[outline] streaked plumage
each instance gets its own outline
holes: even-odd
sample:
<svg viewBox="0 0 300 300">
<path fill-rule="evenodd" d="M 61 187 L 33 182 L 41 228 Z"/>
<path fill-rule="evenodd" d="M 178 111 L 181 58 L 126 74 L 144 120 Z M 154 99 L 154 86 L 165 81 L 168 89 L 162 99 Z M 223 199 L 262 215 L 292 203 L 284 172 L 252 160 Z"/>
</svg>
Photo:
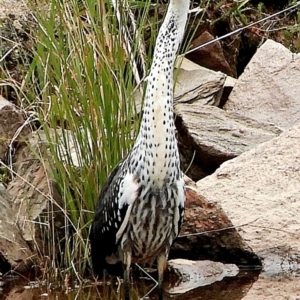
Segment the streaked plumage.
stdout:
<svg viewBox="0 0 300 300">
<path fill-rule="evenodd" d="M 93 268 L 95 273 L 102 276 L 104 270 L 110 271 L 116 261 L 121 261 L 126 267 L 124 275 L 127 285 L 129 280 L 129 269 L 131 263 L 151 263 L 157 261 L 159 277 L 159 286 L 162 286 L 163 273 L 171 244 L 179 233 L 184 211 L 184 183 L 181 172 L 173 116 L 173 77 L 174 63 L 177 49 L 182 38 L 187 19 L 189 0 L 170 0 L 168 11 L 157 38 L 151 70 L 147 80 L 147 86 L 143 111 L 143 116 L 138 136 L 133 148 L 126 158 L 116 166 L 102 189 L 96 209 L 90 236 Z"/>
</svg>

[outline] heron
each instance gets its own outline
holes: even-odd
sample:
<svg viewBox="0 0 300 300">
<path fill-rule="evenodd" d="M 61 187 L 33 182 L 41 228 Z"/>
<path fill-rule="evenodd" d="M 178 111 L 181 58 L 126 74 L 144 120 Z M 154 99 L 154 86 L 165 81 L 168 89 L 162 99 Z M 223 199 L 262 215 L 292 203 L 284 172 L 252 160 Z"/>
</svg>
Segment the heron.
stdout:
<svg viewBox="0 0 300 300">
<path fill-rule="evenodd" d="M 102 188 L 95 211 L 90 233 L 91 255 L 94 274 L 101 276 L 114 264 L 122 262 L 123 268 L 125 299 L 129 299 L 130 279 L 130 267 L 132 263 L 143 264 L 152 264 L 156 262 L 158 274 L 158 281 L 159 299 L 163 299 L 163 276 L 166 268 L 169 251 L 174 239 L 178 236 L 183 219 L 184 213 L 185 193 L 183 176 L 180 167 L 180 162 L 175 130 L 173 111 L 173 76 L 176 54 L 184 34 L 189 8 L 189 0 L 170 0 L 166 14 L 157 37 L 150 71 L 148 76 L 143 107 L 143 114 L 136 140 L 131 150 L 127 155 L 113 170 Z"/>
</svg>

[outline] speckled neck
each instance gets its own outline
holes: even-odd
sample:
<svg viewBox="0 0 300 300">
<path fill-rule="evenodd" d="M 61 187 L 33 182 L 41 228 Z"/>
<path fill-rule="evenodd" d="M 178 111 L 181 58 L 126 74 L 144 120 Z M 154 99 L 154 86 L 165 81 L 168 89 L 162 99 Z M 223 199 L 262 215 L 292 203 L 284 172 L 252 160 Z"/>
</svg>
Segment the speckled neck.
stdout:
<svg viewBox="0 0 300 300">
<path fill-rule="evenodd" d="M 183 35 L 187 19 L 189 4 L 189 0 L 171 0 L 168 9 L 165 19 L 159 31 L 154 52 L 153 60 L 150 73 L 147 79 L 147 86 L 144 103 L 143 112 L 143 116 L 138 137 L 136 142 L 135 147 L 146 166 L 146 177 L 151 177 L 153 181 L 161 182 L 174 179 L 179 172 L 179 157 L 175 135 L 175 128 L 173 118 L 173 80 L 174 64 L 177 51 Z M 141 165 L 136 162 L 137 167 Z"/>
</svg>

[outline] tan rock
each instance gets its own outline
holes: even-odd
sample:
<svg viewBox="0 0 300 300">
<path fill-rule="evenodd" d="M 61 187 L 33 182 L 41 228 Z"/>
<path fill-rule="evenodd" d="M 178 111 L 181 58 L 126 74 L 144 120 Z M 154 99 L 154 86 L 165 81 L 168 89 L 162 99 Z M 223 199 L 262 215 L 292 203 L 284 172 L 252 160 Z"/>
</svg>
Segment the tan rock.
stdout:
<svg viewBox="0 0 300 300">
<path fill-rule="evenodd" d="M 232 91 L 226 104 L 225 103 L 224 109 L 231 112 L 235 112 L 264 123 L 271 123 L 283 129 L 289 128 L 300 120 L 300 59 L 300 54 L 294 54 L 282 45 L 271 40 L 267 40 L 257 51 L 246 68 L 244 72 L 239 78 Z"/>
<path fill-rule="evenodd" d="M 9 16 L 11 14 L 13 14 L 15 16 L 23 16 L 27 13 L 29 12 L 28 6 L 27 3 L 29 2 L 22 0 L 0 0 L 0 19 L 2 19 Z"/>
<path fill-rule="evenodd" d="M 238 227 L 239 232 L 249 245 L 256 253 L 269 248 L 286 245 L 299 252 L 300 248 L 300 225 L 299 221 L 300 205 L 300 123 L 292 128 L 284 132 L 280 136 L 258 146 L 234 159 L 226 162 L 213 174 L 197 182 L 198 189 L 202 196 L 206 197 L 208 201 L 220 204 L 234 225 Z"/>
</svg>

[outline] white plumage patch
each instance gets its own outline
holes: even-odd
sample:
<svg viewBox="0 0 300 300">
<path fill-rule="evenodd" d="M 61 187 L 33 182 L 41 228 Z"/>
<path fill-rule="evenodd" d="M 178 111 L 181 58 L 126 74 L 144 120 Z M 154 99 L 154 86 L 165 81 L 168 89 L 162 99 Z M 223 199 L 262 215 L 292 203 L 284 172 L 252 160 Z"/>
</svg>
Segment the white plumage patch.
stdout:
<svg viewBox="0 0 300 300">
<path fill-rule="evenodd" d="M 133 175 L 128 173 L 124 178 L 121 184 L 120 193 L 122 193 L 121 197 L 119 199 L 118 208 L 120 209 L 125 205 L 123 204 L 129 205 L 133 204 L 137 196 L 137 191 L 138 193 L 139 186 Z"/>
<path fill-rule="evenodd" d="M 122 194 L 119 200 L 118 207 L 120 211 L 124 205 L 128 205 L 127 211 L 126 212 L 125 217 L 116 235 L 116 242 L 119 242 L 118 241 L 122 235 L 128 223 L 134 201 L 138 198 L 137 197 L 139 187 L 135 179 L 133 174 L 127 174 L 124 178 L 121 184 L 121 188 L 120 191 Z"/>
<path fill-rule="evenodd" d="M 182 205 L 180 206 L 184 207 L 186 198 L 185 195 L 185 191 L 184 184 L 185 186 L 184 179 L 185 178 L 181 177 L 178 182 L 177 185 L 179 187 L 178 191 L 178 195 L 179 203 L 176 204 L 178 205 Z"/>
</svg>

